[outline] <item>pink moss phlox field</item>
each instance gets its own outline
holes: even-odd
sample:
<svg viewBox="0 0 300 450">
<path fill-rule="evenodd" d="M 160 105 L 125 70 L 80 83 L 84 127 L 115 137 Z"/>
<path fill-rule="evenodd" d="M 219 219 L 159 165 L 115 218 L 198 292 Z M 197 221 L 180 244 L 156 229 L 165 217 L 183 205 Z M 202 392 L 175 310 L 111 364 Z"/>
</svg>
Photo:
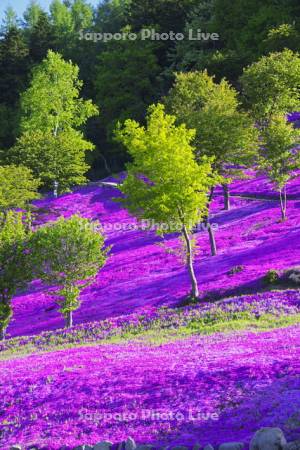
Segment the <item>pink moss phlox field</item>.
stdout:
<svg viewBox="0 0 300 450">
<path fill-rule="evenodd" d="M 107 237 L 107 244 L 112 246 L 110 258 L 97 277 L 95 283 L 84 290 L 81 296 L 82 306 L 74 315 L 75 325 L 136 312 L 145 307 L 177 306 L 187 295 L 190 288 L 188 274 L 179 257 L 173 253 L 181 246 L 176 235 L 166 236 L 165 240 L 156 236 L 154 232 L 136 229 L 137 222 L 113 199 L 120 195 L 116 189 L 105 188 L 94 185 L 75 189 L 73 193 L 67 194 L 55 199 L 47 198 L 36 202 L 37 210 L 37 224 L 57 219 L 60 215 L 68 217 L 76 213 L 101 222 Z M 300 188 L 299 177 L 291 182 L 291 188 L 299 197 L 288 202 L 288 221 L 280 222 L 279 200 L 256 200 L 238 197 L 232 197 L 232 211 L 223 211 L 222 196 L 218 189 L 212 204 L 211 222 L 219 229 L 215 232 L 218 250 L 218 256 L 211 258 L 207 231 L 201 230 L 195 234 L 198 246 L 195 266 L 201 297 L 219 297 L 257 291 L 261 286 L 262 277 L 271 269 L 283 269 L 298 265 L 300 256 Z M 27 292 L 19 294 L 13 301 L 14 317 L 8 330 L 8 336 L 37 334 L 43 331 L 62 328 L 64 323 L 53 298 L 48 295 L 45 288 L 37 281 L 30 286 Z M 232 191 L 240 195 L 249 190 L 247 183 L 251 183 L 251 192 L 261 189 L 262 180 L 259 176 L 249 181 L 238 181 L 232 184 Z M 240 272 L 229 275 L 236 266 L 244 267 Z"/>
<path fill-rule="evenodd" d="M 218 334 L 206 337 L 194 337 L 157 346 L 134 343 L 123 345 L 107 345 L 65 350 L 1 362 L 0 398 L 2 442 L 1 449 L 7 450 L 12 443 L 37 444 L 48 450 L 57 450 L 64 445 L 69 449 L 81 443 L 95 443 L 105 438 L 117 442 L 130 436 L 134 437 L 138 442 L 178 444 L 211 443 L 216 445 L 222 442 L 241 441 L 248 443 L 254 432 L 262 426 L 280 426 L 290 441 L 299 436 L 300 384 L 300 327 L 293 327 L 261 333 L 242 332 L 232 335 Z"/>
<path fill-rule="evenodd" d="M 111 249 L 110 257 L 93 284 L 84 290 L 81 296 L 82 306 L 74 314 L 75 327 L 67 331 L 55 301 L 39 281 L 34 281 L 25 292 L 19 294 L 13 300 L 14 317 L 8 329 L 8 341 L 0 346 L 0 374 L 0 450 L 8 450 L 11 444 L 37 445 L 45 450 L 71 449 L 77 445 L 106 439 L 117 442 L 132 436 L 137 442 L 164 445 L 186 444 L 191 448 L 195 443 L 216 445 L 227 441 L 242 441 L 248 444 L 255 431 L 264 426 L 281 427 L 289 441 L 300 437 L 300 328 L 296 326 L 259 333 L 245 331 L 236 333 L 195 336 L 159 345 L 144 344 L 143 339 L 116 344 L 98 341 L 130 331 L 170 328 L 175 330 L 202 320 L 230 321 L 233 316 L 258 320 L 265 314 L 277 316 L 300 314 L 300 292 L 295 289 L 271 291 L 263 278 L 270 269 L 280 271 L 300 264 L 300 175 L 288 184 L 288 220 L 281 223 L 278 195 L 264 176 L 248 170 L 248 179 L 231 183 L 232 209 L 224 212 L 222 190 L 217 188 L 211 207 L 210 221 L 216 226 L 217 256 L 211 258 L 207 231 L 201 230 L 194 235 L 198 245 L 195 264 L 202 300 L 196 305 L 182 306 L 190 289 L 188 274 L 176 252 L 179 248 L 178 236 L 157 237 L 154 232 L 138 229 L 136 221 L 113 198 L 120 196 L 117 190 L 93 185 L 79 188 L 56 199 L 46 198 L 36 202 L 36 226 L 77 213 L 101 223 Z M 21 350 L 32 351 L 31 355 L 19 357 L 12 351 Z M 58 345 L 78 347 L 52 351 Z"/>
</svg>

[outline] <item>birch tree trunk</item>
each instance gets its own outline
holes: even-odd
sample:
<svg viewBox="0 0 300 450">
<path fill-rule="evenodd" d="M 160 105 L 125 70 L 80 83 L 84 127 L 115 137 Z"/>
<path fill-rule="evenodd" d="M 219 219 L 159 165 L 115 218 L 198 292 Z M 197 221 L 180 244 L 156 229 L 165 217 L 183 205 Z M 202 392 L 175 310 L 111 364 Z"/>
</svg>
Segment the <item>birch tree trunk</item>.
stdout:
<svg viewBox="0 0 300 450">
<path fill-rule="evenodd" d="M 192 289 L 191 293 L 193 298 L 195 298 L 199 297 L 199 293 L 197 281 L 194 270 L 193 261 L 193 252 L 191 239 L 187 229 L 185 225 L 184 225 L 182 229 L 182 233 L 184 237 L 186 244 L 186 262 L 187 264 L 190 277 Z"/>
<path fill-rule="evenodd" d="M 287 201 L 287 199 L 286 186 L 284 186 L 282 190 L 281 188 L 279 192 L 280 196 L 280 202 L 282 221 L 286 220 Z"/>
<path fill-rule="evenodd" d="M 231 205 L 230 204 L 230 196 L 229 185 L 227 184 L 223 184 L 224 202 L 224 209 L 226 210 L 230 210 Z"/>
</svg>

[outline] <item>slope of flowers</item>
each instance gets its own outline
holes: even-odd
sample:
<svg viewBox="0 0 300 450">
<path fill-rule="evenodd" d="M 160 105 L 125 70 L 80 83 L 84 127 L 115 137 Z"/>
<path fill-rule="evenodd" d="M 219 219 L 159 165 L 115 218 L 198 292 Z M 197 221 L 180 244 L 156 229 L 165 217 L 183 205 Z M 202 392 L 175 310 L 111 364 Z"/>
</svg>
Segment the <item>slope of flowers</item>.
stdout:
<svg viewBox="0 0 300 450">
<path fill-rule="evenodd" d="M 17 337 L 0 343 L 0 351 L 28 349 L 30 353 L 35 351 L 50 350 L 60 345 L 71 344 L 75 345 L 84 343 L 95 342 L 115 336 L 121 336 L 128 332 L 137 333 L 149 330 L 176 329 L 189 326 L 196 321 L 198 325 L 212 325 L 220 322 L 225 323 L 233 320 L 246 319 L 253 319 L 257 320 L 266 315 L 277 317 L 300 315 L 300 292 L 296 290 L 286 290 L 284 291 L 275 291 L 230 298 L 212 303 L 206 302 L 179 308 L 162 308 L 146 307 L 138 312 L 97 322 L 91 322 L 78 325 L 70 329 L 61 329 L 44 332 L 38 335 Z"/>
<path fill-rule="evenodd" d="M 136 221 L 113 199 L 119 195 L 117 190 L 95 186 L 86 186 L 78 189 L 57 199 L 45 199 L 36 203 L 39 223 L 54 220 L 60 215 L 69 216 L 75 213 L 94 219 L 98 219 L 103 224 L 107 239 L 107 244 L 112 246 L 111 256 L 93 285 L 85 289 L 82 295 L 82 307 L 74 314 L 75 324 L 84 323 L 132 313 L 147 307 L 175 306 L 179 304 L 189 292 L 189 280 L 187 272 L 179 257 L 174 254 L 180 245 L 177 236 L 167 236 L 164 242 L 151 231 L 136 230 Z M 212 220 L 218 227 L 216 237 L 219 254 L 215 257 L 210 256 L 207 232 L 202 230 L 195 234 L 198 245 L 198 250 L 195 265 L 202 297 L 230 295 L 246 292 L 255 292 L 261 285 L 261 279 L 269 269 L 278 269 L 287 268 L 298 264 L 300 255 L 300 230 L 299 226 L 300 210 L 300 188 L 298 200 L 290 201 L 288 207 L 289 220 L 283 223 L 278 221 L 280 215 L 277 201 L 269 201 L 234 198 L 232 211 L 222 211 L 222 197 L 217 193 L 212 206 L 213 215 Z M 54 300 L 49 297 L 38 281 L 32 284 L 27 292 L 18 295 L 14 300 L 14 318 L 7 332 L 12 336 L 35 334 L 45 331 L 63 327 L 63 321 L 58 312 Z M 241 267 L 240 271 L 236 272 L 235 267 Z"/>
<path fill-rule="evenodd" d="M 94 443 L 102 439 L 110 439 L 116 442 L 130 435 L 140 442 L 192 444 L 196 442 L 217 444 L 228 441 L 237 440 L 248 442 L 252 434 L 261 426 L 280 426 L 290 440 L 299 436 L 300 416 L 300 327 L 292 327 L 258 334 L 246 332 L 231 335 L 217 335 L 205 337 L 194 337 L 181 341 L 155 346 L 132 343 L 125 345 L 107 345 L 67 350 L 28 357 L 0 363 L 1 372 L 0 389 L 0 411 L 1 449 L 6 450 L 10 444 L 17 442 L 29 445 L 35 443 L 48 450 L 57 450 L 64 445 L 66 449 L 83 442 Z"/>
<path fill-rule="evenodd" d="M 274 186 L 263 174 L 257 173 L 252 170 L 245 171 L 246 177 L 245 179 L 237 181 L 232 185 L 231 193 L 235 195 L 241 195 L 260 198 L 271 199 L 278 199 L 279 195 L 274 188 Z M 293 179 L 288 183 L 287 188 L 287 193 L 290 199 L 300 199 L 300 180 L 299 171 L 295 171 Z"/>
</svg>

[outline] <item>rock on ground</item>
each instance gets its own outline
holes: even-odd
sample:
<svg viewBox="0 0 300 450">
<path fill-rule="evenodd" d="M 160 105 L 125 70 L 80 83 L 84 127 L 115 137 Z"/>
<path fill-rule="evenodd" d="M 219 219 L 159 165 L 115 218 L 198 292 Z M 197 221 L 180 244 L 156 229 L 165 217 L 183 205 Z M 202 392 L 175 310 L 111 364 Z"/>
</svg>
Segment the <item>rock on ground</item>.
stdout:
<svg viewBox="0 0 300 450">
<path fill-rule="evenodd" d="M 261 429 L 256 432 L 252 439 L 250 443 L 250 450 L 282 450 L 287 443 L 284 434 L 280 428 L 271 428 L 267 427 Z"/>
</svg>

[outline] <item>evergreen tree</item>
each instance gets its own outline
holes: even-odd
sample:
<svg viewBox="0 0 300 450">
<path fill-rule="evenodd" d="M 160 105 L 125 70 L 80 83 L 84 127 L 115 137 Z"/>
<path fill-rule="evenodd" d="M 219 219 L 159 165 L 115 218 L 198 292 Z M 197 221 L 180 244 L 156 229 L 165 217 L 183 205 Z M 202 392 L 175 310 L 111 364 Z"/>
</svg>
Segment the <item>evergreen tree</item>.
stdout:
<svg viewBox="0 0 300 450">
<path fill-rule="evenodd" d="M 96 32 L 116 33 L 128 25 L 128 13 L 130 2 L 132 0 L 103 0 L 97 7 L 95 14 L 95 26 L 94 28 Z"/>
<path fill-rule="evenodd" d="M 18 18 L 16 13 L 14 9 L 10 6 L 8 6 L 5 11 L 4 14 L 4 19 L 2 20 L 1 33 L 4 34 L 8 33 L 10 30 L 18 28 Z"/>
<path fill-rule="evenodd" d="M 38 23 L 41 16 L 44 12 L 37 1 L 38 0 L 31 0 L 23 15 L 24 19 L 24 24 L 27 30 L 32 30 Z"/>
<path fill-rule="evenodd" d="M 98 64 L 96 68 L 95 89 L 98 105 L 101 105 L 103 132 L 106 138 L 108 150 L 106 155 L 111 163 L 116 156 L 120 162 L 124 161 L 124 153 L 123 149 L 112 145 L 112 133 L 118 121 L 122 122 L 129 117 L 136 120 L 143 120 L 146 108 L 153 102 L 158 95 L 159 86 L 159 82 L 157 78 L 160 70 L 154 52 L 153 44 L 139 40 L 135 41 L 127 41 L 113 42 L 107 45 L 107 49 L 104 49 L 100 55 Z M 120 163 L 116 168 L 118 170 L 122 167 Z"/>
<path fill-rule="evenodd" d="M 29 51 L 25 39 L 21 30 L 14 27 L 7 31 L 0 43 L 0 149 L 6 149 L 10 147 L 14 144 L 18 132 L 19 124 L 19 101 L 20 93 L 26 88 L 28 80 L 28 73 L 30 68 L 29 55 Z"/>
<path fill-rule="evenodd" d="M 169 31 L 179 32 L 183 31 L 188 14 L 198 3 L 196 0 L 157 0 L 154 2 L 150 0 L 131 0 L 129 6 L 128 23 L 132 26 L 133 30 L 138 31 L 145 27 L 157 27 L 157 31 L 162 32 L 171 32 Z"/>
<path fill-rule="evenodd" d="M 0 43 L 0 103 L 3 103 L 9 106 L 15 107 L 19 99 L 19 96 L 26 86 L 27 76 L 29 68 L 29 61 L 28 56 L 29 50 L 21 30 L 13 27 L 6 33 Z"/>
<path fill-rule="evenodd" d="M 33 63 L 40 63 L 46 56 L 49 49 L 56 50 L 57 46 L 57 38 L 55 34 L 55 31 L 51 24 L 48 16 L 45 12 L 41 12 L 38 18 L 36 23 L 30 31 L 29 42 L 29 46 L 30 56 Z"/>
</svg>

